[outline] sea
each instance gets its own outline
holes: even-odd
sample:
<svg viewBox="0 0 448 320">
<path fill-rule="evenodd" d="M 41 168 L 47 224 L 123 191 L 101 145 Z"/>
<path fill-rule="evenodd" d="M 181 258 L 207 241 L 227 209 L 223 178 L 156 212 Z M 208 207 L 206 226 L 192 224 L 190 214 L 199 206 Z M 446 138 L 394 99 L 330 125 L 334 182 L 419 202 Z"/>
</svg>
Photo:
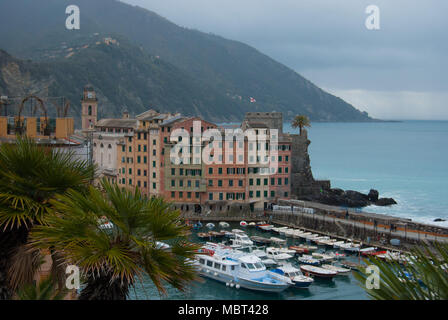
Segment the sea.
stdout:
<svg viewBox="0 0 448 320">
<path fill-rule="evenodd" d="M 312 123 L 308 131 L 308 137 L 311 142 L 309 150 L 313 174 L 316 179 L 326 179 L 331 180 L 332 187 L 358 191 L 367 193 L 371 189 L 377 189 L 382 197 L 392 197 L 397 201 L 397 205 L 386 207 L 371 206 L 361 209 L 366 212 L 383 213 L 427 223 L 448 227 L 448 222 L 432 222 L 437 218 L 448 219 L 448 121 L 402 121 L 398 122 L 354 123 Z M 148 277 L 142 280 L 130 294 L 130 299 L 144 300 L 171 299 L 220 300 L 226 299 L 235 300 L 247 299 L 254 300 L 355 300 L 369 299 L 353 275 L 337 277 L 331 281 L 325 280 L 316 280 L 307 290 L 289 289 L 279 294 L 271 294 L 227 287 L 222 283 L 205 279 L 201 282 L 196 282 L 184 293 L 168 287 L 166 295 L 160 295 Z M 297 133 L 297 129 L 292 129 L 289 123 L 284 123 L 284 132 Z M 264 235 L 259 231 L 248 228 L 246 233 Z M 201 242 L 193 232 L 191 241 Z M 358 261 L 353 255 L 349 260 Z M 239 228 L 238 224 L 231 227 Z"/>
</svg>

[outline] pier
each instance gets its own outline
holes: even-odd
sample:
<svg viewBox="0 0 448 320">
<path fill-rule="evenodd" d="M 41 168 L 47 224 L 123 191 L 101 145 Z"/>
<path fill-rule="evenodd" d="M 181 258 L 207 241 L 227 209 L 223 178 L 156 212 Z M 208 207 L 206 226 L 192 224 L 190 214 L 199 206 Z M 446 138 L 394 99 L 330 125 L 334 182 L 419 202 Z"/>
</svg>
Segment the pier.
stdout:
<svg viewBox="0 0 448 320">
<path fill-rule="evenodd" d="M 448 243 L 448 228 L 415 222 L 409 219 L 400 218 L 382 214 L 359 212 L 348 209 L 311 202 L 294 200 L 279 200 L 283 210 L 268 210 L 251 212 L 231 213 L 226 214 L 213 212 L 206 215 L 184 212 L 183 217 L 187 220 L 216 221 L 238 222 L 244 220 L 250 222 L 264 221 L 285 226 L 304 229 L 308 231 L 344 240 L 350 239 L 368 245 L 386 249 L 401 250 L 407 251 L 413 247 L 436 242 Z M 391 240 L 399 241 L 399 245 L 392 245 Z"/>
</svg>

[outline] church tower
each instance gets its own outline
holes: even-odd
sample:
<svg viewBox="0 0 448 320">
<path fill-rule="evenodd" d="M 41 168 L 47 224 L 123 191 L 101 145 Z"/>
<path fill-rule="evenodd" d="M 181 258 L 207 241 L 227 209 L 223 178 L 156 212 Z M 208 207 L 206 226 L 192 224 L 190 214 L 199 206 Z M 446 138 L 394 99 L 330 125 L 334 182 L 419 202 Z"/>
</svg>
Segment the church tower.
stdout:
<svg viewBox="0 0 448 320">
<path fill-rule="evenodd" d="M 85 131 L 89 130 L 94 129 L 97 122 L 98 112 L 98 101 L 96 97 L 96 93 L 91 85 L 88 85 L 84 87 L 83 93 L 83 97 L 81 101 L 82 111 L 82 130 Z"/>
</svg>

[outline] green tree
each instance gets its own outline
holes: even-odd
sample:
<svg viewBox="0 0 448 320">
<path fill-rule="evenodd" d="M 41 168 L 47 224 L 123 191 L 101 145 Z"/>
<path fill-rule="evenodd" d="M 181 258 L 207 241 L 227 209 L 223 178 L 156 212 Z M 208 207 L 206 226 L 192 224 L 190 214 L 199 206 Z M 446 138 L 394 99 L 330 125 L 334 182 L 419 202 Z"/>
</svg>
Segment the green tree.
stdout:
<svg viewBox="0 0 448 320">
<path fill-rule="evenodd" d="M 38 284 L 26 284 L 21 288 L 19 290 L 16 295 L 16 300 L 62 300 L 68 291 L 64 289 L 58 289 L 57 282 L 52 277 L 41 280 Z"/>
<path fill-rule="evenodd" d="M 404 265 L 394 261 L 392 262 L 384 261 L 374 258 L 365 259 L 366 264 L 378 267 L 379 271 L 380 280 L 378 289 L 367 289 L 370 274 L 365 270 L 359 273 L 355 273 L 355 277 L 371 298 L 377 300 L 448 300 L 448 244 L 436 244 L 432 250 L 427 247 L 421 249 L 415 248 L 408 257 L 408 262 Z"/>
<path fill-rule="evenodd" d="M 192 262 L 198 246 L 185 240 L 190 231 L 180 217 L 180 211 L 170 209 L 171 205 L 160 198 L 152 197 L 148 199 L 141 194 L 138 188 L 133 191 L 122 190 L 116 185 L 112 185 L 103 179 L 101 185 L 102 191 L 91 186 L 87 195 L 72 190 L 52 202 L 56 213 L 47 219 L 47 224 L 36 227 L 32 233 L 33 244 L 42 247 L 50 245 L 68 262 L 79 267 L 85 281 L 85 286 L 78 297 L 83 300 L 123 300 L 127 298 L 130 289 L 135 283 L 137 276 L 140 280 L 143 274 L 148 275 L 161 293 L 166 293 L 165 284 L 167 283 L 180 290 L 185 290 L 189 282 L 195 280 L 197 275 Z M 104 221 L 110 221 L 112 228 L 104 228 Z M 171 240 L 169 247 L 164 246 L 160 241 Z"/>
<path fill-rule="evenodd" d="M 43 224 L 51 209 L 50 200 L 54 198 L 56 194 L 62 194 L 69 188 L 80 191 L 85 190 L 94 173 L 94 167 L 89 165 L 84 161 L 74 160 L 71 152 L 61 151 L 38 145 L 30 139 L 25 137 L 17 137 L 16 143 L 12 144 L 5 143 L 0 145 L 0 300 L 10 299 L 19 286 L 31 282 L 39 265 L 39 260 L 35 252 L 26 249 L 29 231 L 37 225 Z M 12 265 L 20 266 L 20 268 L 11 267 Z"/>
<path fill-rule="evenodd" d="M 296 115 L 291 124 L 294 129 L 299 128 L 300 132 L 300 136 L 302 133 L 302 129 L 305 127 L 311 127 L 310 121 L 308 117 L 304 115 Z"/>
</svg>

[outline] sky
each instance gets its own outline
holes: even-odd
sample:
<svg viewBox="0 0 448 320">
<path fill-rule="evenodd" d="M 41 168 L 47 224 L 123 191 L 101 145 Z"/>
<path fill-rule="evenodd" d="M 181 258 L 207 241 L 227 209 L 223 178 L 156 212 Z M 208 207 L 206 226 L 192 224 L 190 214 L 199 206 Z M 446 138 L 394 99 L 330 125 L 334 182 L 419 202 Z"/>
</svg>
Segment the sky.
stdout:
<svg viewBox="0 0 448 320">
<path fill-rule="evenodd" d="M 226 38 L 246 43 L 289 67 L 328 92 L 340 97 L 375 118 L 383 119 L 448 120 L 448 61 L 448 1 L 440 0 L 284 0 L 121 0 L 121 1 L 149 9 L 181 26 L 219 35 Z M 371 15 L 365 12 L 368 5 L 376 5 L 379 10 L 379 30 L 368 30 L 364 22 Z"/>
</svg>

